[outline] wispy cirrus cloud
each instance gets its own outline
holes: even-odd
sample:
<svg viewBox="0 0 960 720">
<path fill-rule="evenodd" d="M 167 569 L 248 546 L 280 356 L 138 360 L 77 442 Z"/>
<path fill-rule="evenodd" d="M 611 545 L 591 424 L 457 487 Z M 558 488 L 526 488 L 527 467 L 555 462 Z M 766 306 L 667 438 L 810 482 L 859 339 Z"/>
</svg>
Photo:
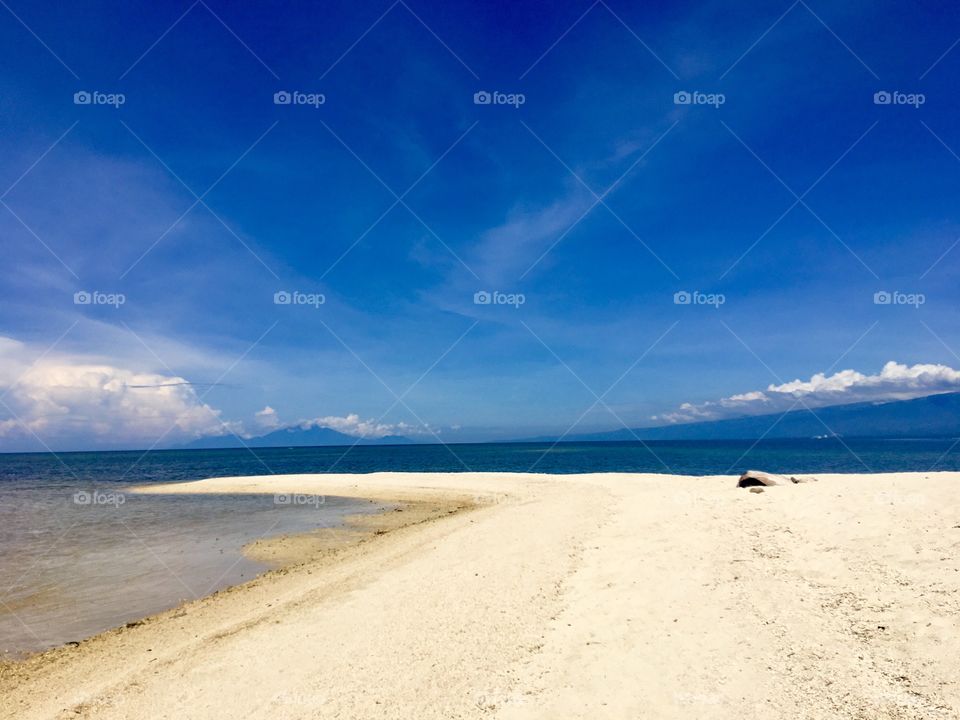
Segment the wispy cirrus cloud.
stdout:
<svg viewBox="0 0 960 720">
<path fill-rule="evenodd" d="M 567 194 L 545 205 L 538 207 L 517 207 L 513 208 L 503 223 L 484 232 L 480 238 L 475 260 L 469 261 L 475 266 L 482 280 L 490 282 L 516 282 L 543 255 L 566 234 L 591 206 L 592 200 L 587 192 L 571 183 Z"/>
<path fill-rule="evenodd" d="M 811 408 L 871 401 L 880 402 L 917 398 L 940 393 L 960 391 L 960 371 L 942 364 L 915 364 L 911 366 L 891 361 L 885 364 L 879 373 L 870 375 L 850 369 L 828 375 L 819 372 L 806 381 L 798 379 L 778 385 L 771 384 L 764 390 L 751 391 L 697 404 L 684 403 L 675 411 L 654 416 L 654 420 L 670 423 L 685 423 L 721 419 L 740 416 L 782 412 L 802 403 Z"/>
</svg>

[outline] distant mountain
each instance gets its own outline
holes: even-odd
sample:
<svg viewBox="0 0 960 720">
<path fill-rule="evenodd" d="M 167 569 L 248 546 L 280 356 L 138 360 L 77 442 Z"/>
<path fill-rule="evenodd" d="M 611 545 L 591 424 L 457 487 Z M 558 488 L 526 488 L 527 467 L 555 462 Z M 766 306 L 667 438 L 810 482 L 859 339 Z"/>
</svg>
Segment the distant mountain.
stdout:
<svg viewBox="0 0 960 720">
<path fill-rule="evenodd" d="M 413 441 L 401 436 L 387 436 L 379 438 L 360 439 L 329 428 L 313 427 L 306 429 L 295 427 L 281 429 L 262 436 L 241 440 L 233 435 L 202 438 L 185 445 L 186 449 L 255 448 L 331 446 L 408 444 Z"/>
<path fill-rule="evenodd" d="M 880 403 L 868 402 L 812 409 L 815 415 L 805 408 L 782 414 L 772 414 L 702 422 L 588 434 L 568 435 L 564 441 L 606 441 L 651 440 L 712 440 L 809 438 L 834 434 L 845 437 L 887 437 L 891 438 L 944 437 L 960 437 L 960 393 L 949 393 L 915 399 Z"/>
</svg>

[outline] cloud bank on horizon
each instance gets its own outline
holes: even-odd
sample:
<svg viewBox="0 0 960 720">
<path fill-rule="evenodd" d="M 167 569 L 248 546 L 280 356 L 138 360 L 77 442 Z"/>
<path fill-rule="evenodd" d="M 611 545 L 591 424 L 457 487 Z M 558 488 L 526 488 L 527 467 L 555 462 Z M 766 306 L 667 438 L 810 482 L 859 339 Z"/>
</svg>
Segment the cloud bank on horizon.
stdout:
<svg viewBox="0 0 960 720">
<path fill-rule="evenodd" d="M 256 430 L 249 430 L 241 420 L 223 420 L 222 412 L 204 401 L 205 396 L 193 383 L 179 376 L 114 366 L 95 357 L 82 357 L 51 353 L 31 362 L 38 352 L 22 342 L 0 335 L 0 404 L 9 416 L 0 421 L 0 442 L 19 442 L 52 450 L 90 445 L 105 447 L 166 447 L 205 437 L 223 437 L 234 435 L 247 439 L 281 428 L 329 428 L 359 439 L 374 439 L 401 434 L 416 436 L 427 432 L 424 428 L 406 423 L 386 423 L 363 418 L 354 413 L 343 416 L 326 416 L 289 423 L 282 423 L 275 409 L 267 405 L 252 419 Z"/>
<path fill-rule="evenodd" d="M 937 394 L 960 391 L 960 371 L 941 364 L 917 364 L 910 366 L 891 361 L 886 363 L 878 374 L 867 375 L 851 369 L 843 370 L 830 375 L 819 372 L 806 381 L 798 379 L 786 383 L 769 385 L 765 390 L 751 391 L 697 404 L 684 402 L 676 411 L 653 416 L 653 420 L 674 424 L 716 420 L 749 415 L 772 414 L 805 407 L 813 408 L 864 402 L 881 402 L 912 399 Z"/>
<path fill-rule="evenodd" d="M 388 423 L 375 419 L 363 419 L 358 413 L 350 413 L 344 416 L 329 415 L 289 422 L 281 421 L 278 412 L 269 405 L 256 413 L 256 420 L 261 430 L 269 432 L 282 429 L 297 429 L 308 430 L 314 428 L 324 428 L 333 430 L 358 439 L 379 439 L 390 436 L 419 436 L 432 434 L 431 428 L 403 422 Z M 257 433 L 245 433 L 240 436 L 246 438 L 255 437 Z M 216 433 L 221 435 L 226 433 Z"/>
<path fill-rule="evenodd" d="M 36 445 L 53 450 L 87 444 L 97 447 L 170 447 L 200 438 L 236 435 L 246 440 L 283 428 L 328 428 L 358 439 L 374 439 L 398 435 L 432 441 L 441 430 L 415 424 L 362 418 L 359 414 L 327 415 L 290 422 L 282 421 L 277 410 L 267 405 L 246 423 L 240 419 L 224 419 L 222 411 L 205 402 L 205 394 L 184 377 L 114 366 L 95 358 L 52 353 L 31 363 L 28 358 L 36 355 L 27 344 L 0 335 L 0 400 L 11 417 L 0 421 L 0 443 Z M 684 403 L 675 411 L 651 417 L 660 423 L 675 424 L 790 411 L 799 407 L 822 407 L 868 401 L 879 402 L 910 399 L 960 390 L 960 370 L 939 364 L 906 365 L 890 360 L 877 374 L 865 374 L 849 368 L 830 375 L 818 373 L 806 380 L 797 380 L 701 403 Z"/>
</svg>

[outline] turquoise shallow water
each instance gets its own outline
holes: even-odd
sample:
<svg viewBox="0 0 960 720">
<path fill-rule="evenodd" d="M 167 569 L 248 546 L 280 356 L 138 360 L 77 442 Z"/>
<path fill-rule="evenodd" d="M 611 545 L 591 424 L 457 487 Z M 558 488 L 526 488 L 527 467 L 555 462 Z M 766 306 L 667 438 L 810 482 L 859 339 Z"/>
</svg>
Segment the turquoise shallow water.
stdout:
<svg viewBox="0 0 960 720">
<path fill-rule="evenodd" d="M 272 496 L 136 496 L 125 491 L 130 485 L 191 480 L 214 476 L 298 473 L 401 471 L 493 471 L 567 473 L 598 472 L 655 472 L 697 475 L 738 473 L 750 468 L 786 473 L 863 472 L 960 470 L 960 444 L 952 440 L 846 440 L 748 441 L 613 443 L 424 445 L 171 451 L 0 455 L 0 653 L 23 653 L 75 640 L 248 579 L 265 568 L 241 556 L 242 545 L 261 537 L 340 526 L 343 515 L 376 509 L 369 503 L 342 498 L 302 499 L 300 503 Z"/>
</svg>

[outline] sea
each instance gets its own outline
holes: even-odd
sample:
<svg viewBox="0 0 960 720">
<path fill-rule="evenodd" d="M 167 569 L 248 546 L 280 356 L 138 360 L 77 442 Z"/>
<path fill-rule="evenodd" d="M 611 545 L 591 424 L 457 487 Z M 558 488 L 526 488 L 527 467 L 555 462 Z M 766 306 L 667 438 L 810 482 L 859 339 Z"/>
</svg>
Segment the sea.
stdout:
<svg viewBox="0 0 960 720">
<path fill-rule="evenodd" d="M 444 472 L 485 471 L 558 473 L 649 472 L 691 475 L 738 474 L 750 468 L 788 474 L 960 470 L 960 439 L 856 439 L 826 438 L 817 440 L 510 443 L 242 449 L 0 454 L 0 657 L 12 659 L 84 638 L 250 579 L 269 568 L 243 555 L 242 547 L 258 539 L 292 533 L 341 528 L 346 515 L 380 510 L 367 501 L 336 497 L 253 495 L 138 495 L 127 491 L 129 486 L 194 480 L 211 477 L 297 473 Z"/>
</svg>

